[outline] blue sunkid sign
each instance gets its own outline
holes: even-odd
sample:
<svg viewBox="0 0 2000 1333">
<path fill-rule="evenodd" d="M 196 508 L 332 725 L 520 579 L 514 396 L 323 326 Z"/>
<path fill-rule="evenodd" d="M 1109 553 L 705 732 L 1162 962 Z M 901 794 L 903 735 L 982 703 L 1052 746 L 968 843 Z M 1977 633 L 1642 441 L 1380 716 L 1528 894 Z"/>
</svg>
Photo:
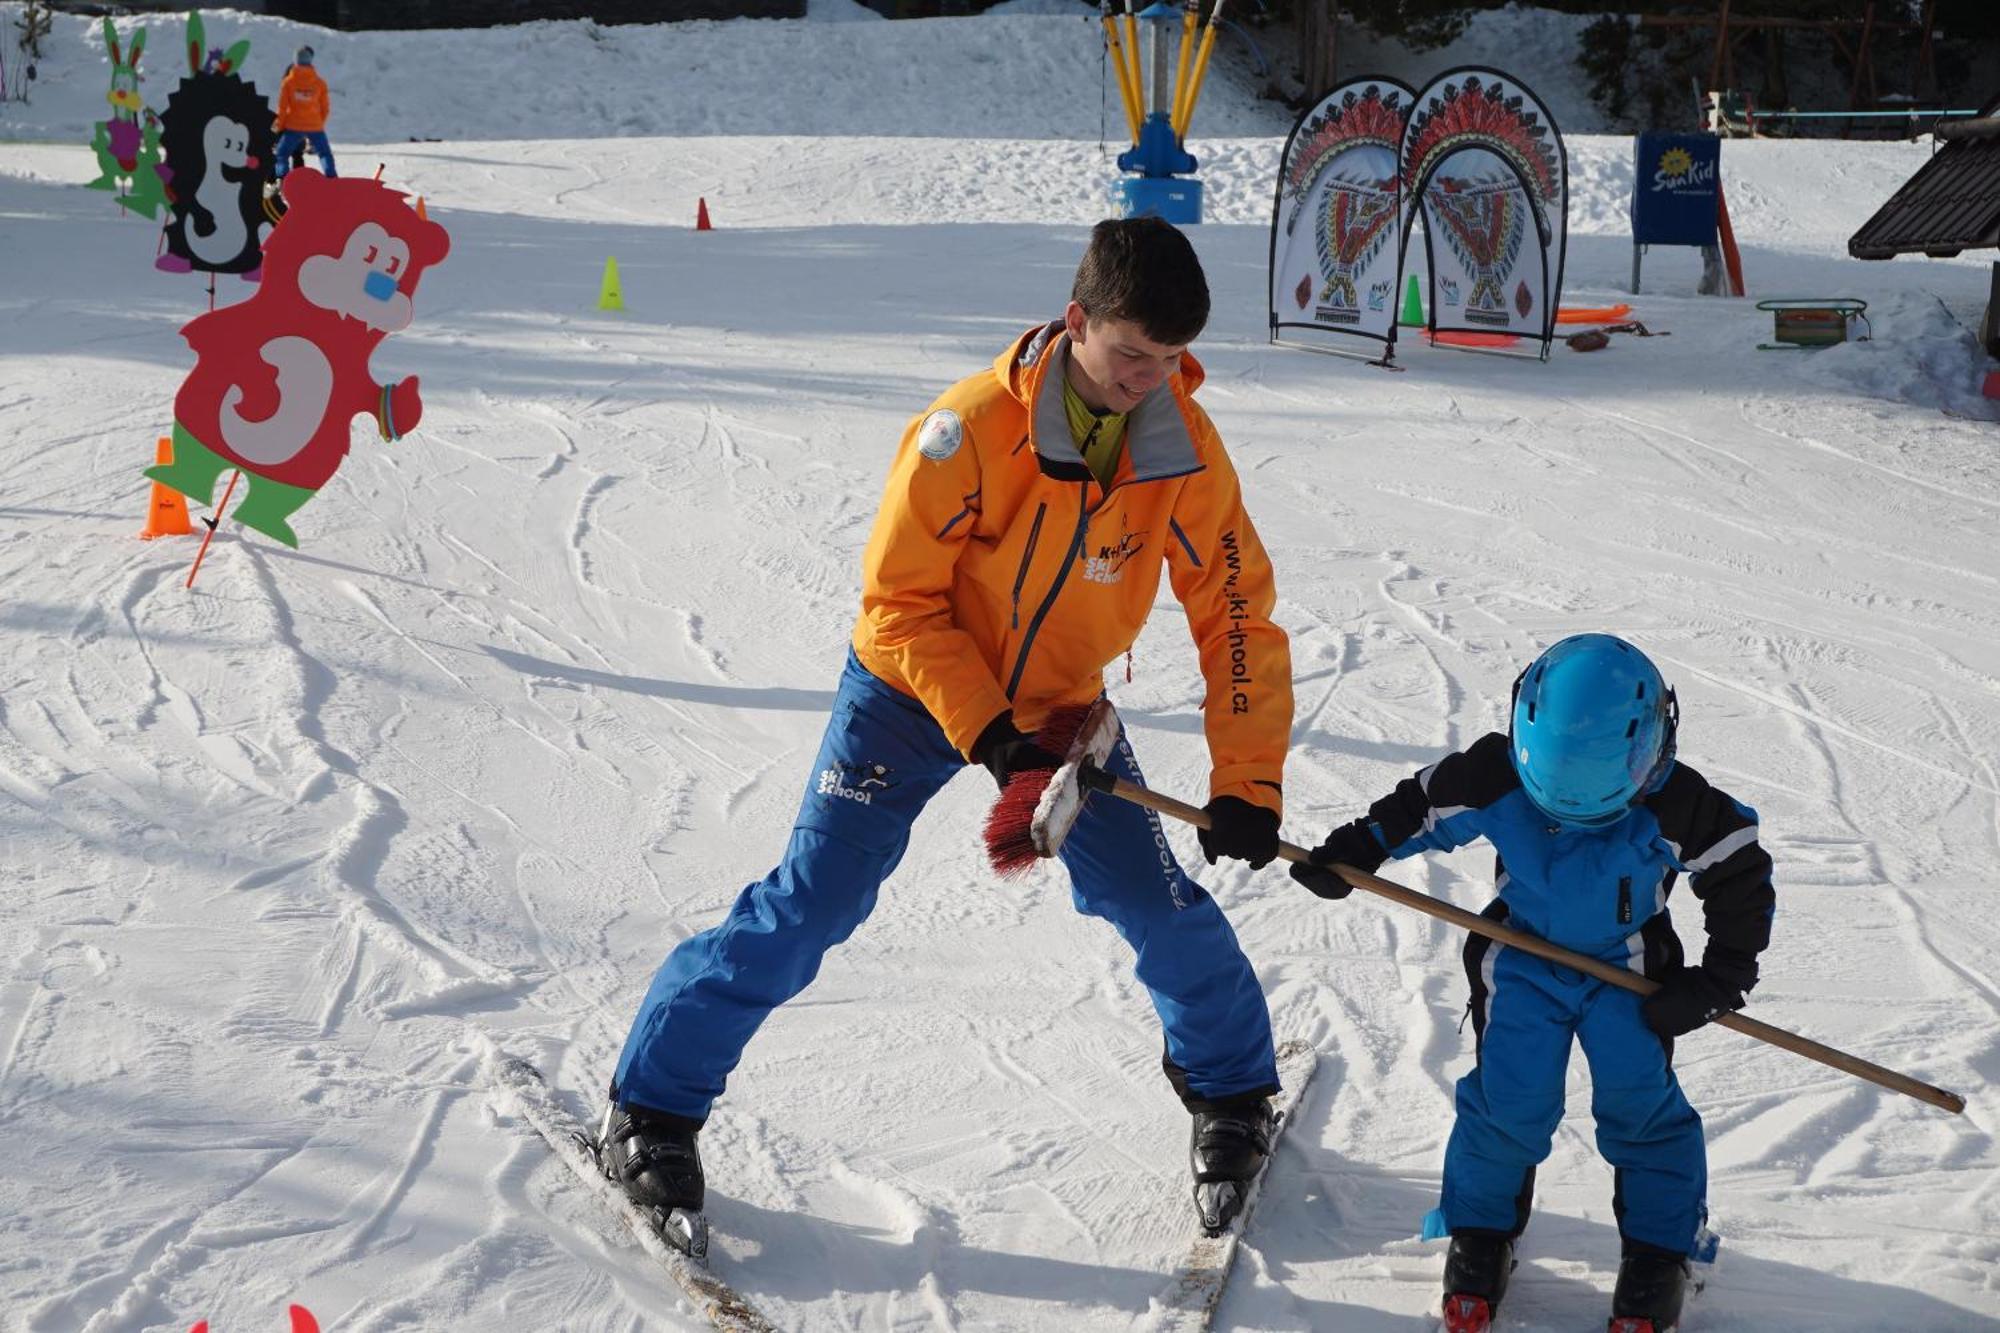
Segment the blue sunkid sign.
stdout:
<svg viewBox="0 0 2000 1333">
<path fill-rule="evenodd" d="M 1635 180 L 1630 211 L 1634 245 L 1713 246 L 1717 240 L 1720 139 L 1712 134 L 1649 132 L 1636 136 Z"/>
</svg>

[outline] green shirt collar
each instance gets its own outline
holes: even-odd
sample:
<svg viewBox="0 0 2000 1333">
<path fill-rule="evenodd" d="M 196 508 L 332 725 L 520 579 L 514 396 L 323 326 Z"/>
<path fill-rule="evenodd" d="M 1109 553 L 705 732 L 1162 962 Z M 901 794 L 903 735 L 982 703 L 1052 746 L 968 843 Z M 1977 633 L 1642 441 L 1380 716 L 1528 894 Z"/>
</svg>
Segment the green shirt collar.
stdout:
<svg viewBox="0 0 2000 1333">
<path fill-rule="evenodd" d="M 1065 414 L 1073 440 L 1086 465 L 1105 490 L 1109 490 L 1122 451 L 1127 415 L 1122 413 L 1097 412 L 1084 403 L 1071 381 L 1065 369 L 1062 379 Z"/>
</svg>

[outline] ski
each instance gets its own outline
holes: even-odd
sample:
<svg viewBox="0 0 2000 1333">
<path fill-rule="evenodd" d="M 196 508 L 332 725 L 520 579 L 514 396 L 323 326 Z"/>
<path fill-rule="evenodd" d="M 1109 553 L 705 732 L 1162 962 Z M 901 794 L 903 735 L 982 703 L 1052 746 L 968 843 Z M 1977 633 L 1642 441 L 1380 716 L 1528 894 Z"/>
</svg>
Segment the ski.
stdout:
<svg viewBox="0 0 2000 1333">
<path fill-rule="evenodd" d="M 1281 1092 L 1272 1100 L 1277 1119 L 1272 1130 L 1271 1149 L 1237 1216 L 1218 1235 L 1198 1235 L 1191 1243 L 1166 1294 L 1158 1302 L 1159 1323 L 1152 1325 L 1160 1333 L 1204 1333 L 1211 1325 L 1241 1240 L 1282 1136 L 1318 1064 L 1318 1051 L 1310 1042 L 1292 1038 L 1278 1047 L 1276 1056 Z"/>
<path fill-rule="evenodd" d="M 724 1333 L 775 1333 L 775 1328 L 750 1303 L 713 1272 L 666 1240 L 641 1212 L 600 1171 L 593 1146 L 595 1140 L 560 1103 L 535 1066 L 517 1058 L 497 1055 L 491 1066 L 493 1087 L 548 1144 L 555 1154 L 607 1207 L 621 1218 L 647 1254 L 657 1261 L 714 1327 Z"/>
</svg>

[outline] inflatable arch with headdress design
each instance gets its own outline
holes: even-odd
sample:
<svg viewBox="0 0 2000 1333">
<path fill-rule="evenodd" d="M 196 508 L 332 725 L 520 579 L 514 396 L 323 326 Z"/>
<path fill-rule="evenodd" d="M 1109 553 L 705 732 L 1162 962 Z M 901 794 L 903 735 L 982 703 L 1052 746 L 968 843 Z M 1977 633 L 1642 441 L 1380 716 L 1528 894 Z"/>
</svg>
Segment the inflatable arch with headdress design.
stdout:
<svg viewBox="0 0 2000 1333">
<path fill-rule="evenodd" d="M 1411 223 L 1422 219 L 1429 282 L 1428 327 L 1438 333 L 1508 334 L 1539 340 L 1543 360 L 1552 346 L 1566 246 L 1567 160 L 1558 129 L 1541 101 L 1513 76 L 1485 67 L 1460 67 L 1438 76 L 1417 93 L 1400 152 L 1406 205 L 1405 248 Z"/>
<path fill-rule="evenodd" d="M 1269 321 L 1274 342 L 1283 328 L 1304 328 L 1393 342 L 1405 214 L 1400 153 L 1414 91 L 1393 78 L 1365 77 L 1340 84 L 1300 117 L 1287 140 L 1280 161 L 1269 255 Z"/>
<path fill-rule="evenodd" d="M 1446 340 L 1536 338 L 1545 360 L 1552 344 L 1566 245 L 1567 162 L 1558 128 L 1538 98 L 1513 76 L 1481 66 L 1450 69 L 1416 92 L 1391 77 L 1365 76 L 1341 83 L 1299 118 L 1281 154 L 1270 243 L 1268 305 L 1272 341 L 1286 328 L 1351 335 L 1382 342 L 1384 364 L 1392 360 L 1411 238 L 1420 228 L 1428 330 Z"/>
</svg>

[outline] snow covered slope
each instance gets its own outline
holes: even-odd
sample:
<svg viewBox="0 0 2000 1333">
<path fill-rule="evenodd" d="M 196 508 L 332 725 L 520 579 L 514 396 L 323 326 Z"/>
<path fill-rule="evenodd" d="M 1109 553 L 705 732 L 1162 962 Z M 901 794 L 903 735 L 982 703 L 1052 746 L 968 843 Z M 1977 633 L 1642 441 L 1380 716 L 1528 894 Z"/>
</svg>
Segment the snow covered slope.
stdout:
<svg viewBox="0 0 2000 1333">
<path fill-rule="evenodd" d="M 1111 172 L 1054 47 L 1018 64 L 1008 114 L 939 97 L 927 121 L 853 93 L 810 130 L 814 92 L 785 62 L 800 25 L 720 25 L 620 41 L 771 40 L 769 68 L 743 53 L 722 123 L 744 132 L 546 139 L 512 122 L 473 142 L 338 141 L 348 164 L 423 193 L 455 244 L 375 370 L 424 377 L 425 425 L 393 446 L 360 431 L 347 467 L 300 516 L 297 554 L 225 525 L 191 593 L 192 540 L 136 543 L 152 446 L 190 359 L 177 334 L 206 291 L 150 268 L 156 235 L 91 191 L 81 146 L 0 145 L 0 1094 L 0 1324 L 40 1332 L 279 1328 L 289 1300 L 340 1330 L 692 1328 L 690 1310 L 488 1092 L 493 1047 L 532 1058 L 588 1117 L 652 968 L 777 856 L 824 719 L 884 468 L 906 417 L 1060 303 Z M 2000 898 L 2000 426 L 1971 388 L 1983 262 L 1847 262 L 1840 242 L 1922 158 L 1910 145 L 1729 145 L 1724 164 L 1755 294 L 1865 297 L 1876 338 L 1811 355 L 1752 352 L 1769 317 L 1692 293 L 1693 257 L 1655 250 L 1637 316 L 1672 335 L 1536 363 L 1408 348 L 1400 376 L 1264 342 L 1264 214 L 1279 143 L 1267 133 L 1201 144 L 1214 219 L 1196 233 L 1216 297 L 1205 390 L 1275 562 L 1300 685 L 1287 832 L 1308 842 L 1406 772 L 1501 721 L 1509 681 L 1536 648 L 1577 629 L 1617 629 L 1653 651 L 1682 693 L 1686 756 L 1763 813 L 1782 906 L 1754 1013 L 1967 1095 L 1957 1119 L 1720 1031 L 1683 1043 L 1683 1079 L 1708 1120 L 1722 1264 L 1690 1327 L 1713 1333 L 2000 1329 Z M 1056 874 L 996 884 L 978 854 L 988 783 L 974 772 L 935 802 L 874 918 L 755 1040 L 706 1134 L 719 1267 L 787 1329 L 1143 1329 L 1189 1232 L 1184 1116 L 1158 1075 L 1158 1030 L 1116 937 L 1073 913 Z M 1266 984 L 1278 1028 L 1324 1050 L 1217 1322 L 1240 1329 L 1424 1330 L 1441 1255 L 1411 1238 L 1434 1197 L 1452 1084 L 1472 1055 L 1454 933 L 1364 902 L 1321 904 L 1275 871 L 1207 872 Z M 1580 1067 L 1509 1306 L 1517 1333 L 1600 1327 L 1617 1252 L 1608 1172 L 1595 1158 Z M 1177 608 L 1167 600 L 1114 690 L 1154 784 L 1199 798 L 1205 781 L 1193 660 Z M 1621 297 L 1628 144 L 1576 139 L 1569 300 Z M 1485 902 L 1487 858 L 1472 851 L 1403 869 L 1407 881 L 1471 907 Z M 457 35 L 509 87 L 541 77 L 522 37 Z M 446 124 L 460 94 L 418 63 L 412 118 Z M 863 84 L 895 89 L 906 49 L 845 47 Z M 1005 33 L 1014 20 L 822 26 L 830 32 Z M 594 311 L 604 257 L 618 257 L 628 311 Z M 643 102 L 639 63 L 586 95 Z M 720 230 L 688 230 L 703 195 Z"/>
<path fill-rule="evenodd" d="M 469 31 L 337 32 L 262 15 L 204 9 L 210 46 L 248 37 L 252 44 L 245 76 L 272 97 L 297 46 L 310 43 L 333 95 L 329 132 L 339 141 L 777 133 L 810 138 L 885 133 L 921 136 L 1096 139 L 1102 117 L 1115 137 L 1124 135 L 1116 86 L 1102 77 L 1101 32 L 1093 9 L 1074 4 L 1067 15 L 1008 10 L 974 19 L 857 22 L 744 20 L 635 26 L 566 21 Z M 27 108 L 0 102 L 0 139 L 39 138 L 87 144 L 92 122 L 103 118 L 109 74 L 99 19 L 59 14 Z M 1197 114 L 1196 136 L 1285 132 L 1292 116 L 1232 73 L 1244 58 L 1239 41 L 1219 42 Z M 124 40 L 143 26 L 149 43 L 140 65 L 147 104 L 160 108 L 187 69 L 180 55 L 184 22 L 174 14 L 117 19 Z M 0 3 L 10 65 L 16 3 Z"/>
</svg>

